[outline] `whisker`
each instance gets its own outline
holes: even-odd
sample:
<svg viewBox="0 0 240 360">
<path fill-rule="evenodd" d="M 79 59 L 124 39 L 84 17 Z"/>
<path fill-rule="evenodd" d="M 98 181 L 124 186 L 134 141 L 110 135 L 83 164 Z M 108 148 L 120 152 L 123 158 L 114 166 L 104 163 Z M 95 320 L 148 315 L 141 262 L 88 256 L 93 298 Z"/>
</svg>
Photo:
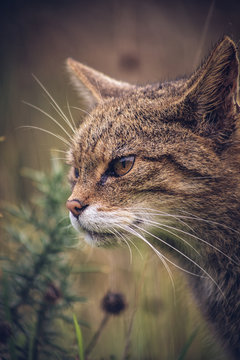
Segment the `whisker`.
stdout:
<svg viewBox="0 0 240 360">
<path fill-rule="evenodd" d="M 232 262 L 239 266 L 239 262 L 236 261 L 229 256 L 220 249 L 212 244 L 201 238 L 195 235 L 185 231 L 181 229 L 176 228 L 169 225 L 163 224 L 161 224 L 161 226 L 175 230 L 189 236 L 202 242 L 208 246 L 212 248 L 220 253 Z M 148 222 L 154 225 L 154 224 L 158 225 L 158 223 L 150 220 L 148 220 Z"/>
<path fill-rule="evenodd" d="M 61 116 L 65 122 L 66 122 L 73 132 L 74 132 L 74 130 L 70 122 L 60 107 L 57 103 L 52 96 L 45 87 L 40 81 L 33 73 L 32 75 L 35 80 L 44 91 L 52 102 L 50 102 L 50 103 Z"/>
<path fill-rule="evenodd" d="M 66 115 L 56 107 L 54 103 L 53 103 L 49 100 L 50 105 L 53 107 L 53 108 L 64 121 L 69 127 L 74 134 L 75 130 L 72 125 L 70 121 L 68 119 Z"/>
<path fill-rule="evenodd" d="M 57 160 L 61 160 L 66 161 L 66 158 L 56 157 L 51 157 L 52 159 Z"/>
<path fill-rule="evenodd" d="M 59 126 L 64 133 L 71 139 L 72 139 L 71 135 L 67 132 L 65 128 L 55 119 L 49 114 L 37 106 L 34 105 L 25 101 L 22 102 L 26 105 L 27 105 L 32 108 L 40 112 L 50 119 L 51 120 L 58 126 Z"/>
<path fill-rule="evenodd" d="M 58 149 L 51 149 L 52 152 L 59 152 L 67 154 L 67 151 Z"/>
<path fill-rule="evenodd" d="M 173 235 L 181 240 L 185 243 L 191 248 L 200 256 L 202 256 L 201 255 L 197 249 L 188 242 L 188 241 L 181 237 L 177 234 L 165 228 L 164 228 L 164 224 L 159 223 L 149 220 L 144 220 L 144 223 L 153 225 L 158 228 L 167 232 Z M 178 229 L 173 227 L 171 227 L 173 230 L 178 231 Z M 136 220 L 138 220 L 137 217 Z M 167 226 L 167 225 L 165 226 L 166 228 Z"/>
<path fill-rule="evenodd" d="M 141 252 L 135 243 L 128 237 L 125 238 L 135 247 L 142 259 L 143 261 L 143 256 Z"/>
<path fill-rule="evenodd" d="M 175 286 L 173 276 L 171 270 L 165 260 L 165 259 L 167 260 L 164 255 L 159 252 L 148 240 L 136 231 L 133 229 L 127 226 L 123 226 L 117 225 L 121 228 L 126 231 L 130 232 L 131 234 L 136 236 L 141 239 L 151 248 L 161 261 L 167 271 L 171 281 L 174 293 L 174 299 L 175 297 Z"/>
<path fill-rule="evenodd" d="M 142 230 L 151 236 L 159 240 L 167 246 L 171 248 L 177 252 L 192 263 L 203 272 L 207 275 L 207 276 L 217 287 L 221 293 L 223 297 L 225 297 L 220 287 L 211 275 L 197 263 L 192 259 L 188 256 L 173 246 L 162 239 L 156 236 L 148 231 L 144 229 L 142 229 L 138 226 L 134 224 L 131 224 L 135 227 L 141 230 Z"/>
<path fill-rule="evenodd" d="M 135 248 L 139 254 L 142 260 L 143 260 L 143 256 L 141 252 L 137 246 L 129 237 L 125 236 L 126 240 L 132 244 Z"/>
<path fill-rule="evenodd" d="M 19 127 L 20 128 L 28 128 L 32 129 L 39 130 L 46 133 L 51 135 L 57 138 L 67 145 L 68 146 L 70 146 L 71 145 L 69 141 L 68 141 L 60 135 L 55 134 L 50 131 L 36 126 L 24 125 Z"/>
<path fill-rule="evenodd" d="M 189 236 L 202 242 L 220 253 L 237 265 L 240 263 L 236 261 L 225 253 L 220 249 L 217 247 L 211 244 L 205 240 L 195 235 L 178 228 L 165 224 L 156 222 L 151 220 L 141 219 L 141 218 L 139 219 L 144 221 L 145 222 L 149 221 L 148 222 L 154 225 L 160 225 L 164 227 L 165 228 L 169 228 L 173 230 L 177 231 Z M 196 219 L 196 220 L 209 222 L 208 220 L 200 218 L 190 217 L 178 215 L 174 215 L 161 212 L 161 211 L 156 211 L 160 213 L 159 214 L 155 213 L 149 213 L 152 215 L 157 216 L 155 215 L 161 216 L 174 216 L 178 221 L 178 217 L 190 219 Z M 145 209 L 150 211 L 152 210 L 155 211 L 154 209 L 146 208 Z M 224 226 L 223 224 L 213 222 L 216 224 Z M 184 222 L 183 222 L 186 226 L 189 225 Z M 195 232 L 191 227 L 189 228 L 194 232 Z M 142 214 L 140 213 L 140 212 L 136 212 L 137 214 Z M 236 230 L 230 228 L 231 230 L 236 231 Z M 145 213 L 141 213 L 144 215 L 146 215 Z M 190 243 L 189 246 L 191 246 Z"/>
<path fill-rule="evenodd" d="M 72 114 L 68 100 L 69 99 L 66 99 L 68 111 L 73 125 L 74 131 L 74 133 L 77 129 L 77 127 Z"/>
<path fill-rule="evenodd" d="M 72 225 L 70 224 L 68 226 L 67 224 L 64 228 L 63 226 L 63 229 L 71 229 L 72 227 Z M 65 220 L 65 219 L 64 218 L 64 220 Z M 62 219 L 62 221 L 63 221 L 63 220 Z"/>
<path fill-rule="evenodd" d="M 84 113 L 93 119 L 93 117 L 89 112 L 85 110 L 75 106 L 71 106 L 72 109 L 75 109 L 80 111 Z"/>
<path fill-rule="evenodd" d="M 169 228 L 182 233 L 200 241 L 204 243 L 210 247 L 217 251 L 223 255 L 231 261 L 235 263 L 237 265 L 239 265 L 240 264 L 226 254 L 220 249 L 211 244 L 205 240 L 193 234 L 187 232 L 183 230 L 173 227 L 169 225 L 163 224 L 160 225 L 165 228 Z M 160 224 L 154 221 L 148 220 L 149 224 L 158 225 Z"/>
<path fill-rule="evenodd" d="M 139 254 L 142 260 L 143 260 L 143 256 L 141 252 L 137 246 L 129 237 L 125 236 L 125 239 L 133 245 Z M 113 229 L 116 231 L 117 231 L 115 228 Z"/>
<path fill-rule="evenodd" d="M 116 236 L 117 235 L 122 238 L 122 239 L 127 246 L 129 250 L 130 258 L 130 263 L 132 266 L 133 259 L 132 250 L 128 242 L 120 232 L 115 229 L 112 229 L 112 232 L 110 229 L 110 233 L 111 231 L 114 235 L 114 232 Z"/>
<path fill-rule="evenodd" d="M 141 208 L 137 209 L 133 208 L 134 209 L 128 208 L 126 208 L 126 210 L 130 210 L 134 212 L 135 213 L 142 215 L 146 215 L 146 212 L 141 212 L 141 210 L 147 210 L 151 215 L 156 216 L 168 217 L 172 217 L 190 229 L 191 229 L 191 231 L 195 232 L 193 228 L 188 224 L 179 218 L 179 216 L 174 214 L 170 214 L 165 212 L 154 209 L 148 208 Z M 180 217 L 181 219 L 181 216 Z"/>
<path fill-rule="evenodd" d="M 167 257 L 162 254 L 160 255 L 163 256 L 166 260 L 167 261 L 173 265 L 177 268 L 189 274 L 194 276 L 203 278 L 205 276 L 197 274 L 196 274 L 185 269 L 181 267 L 167 258 Z M 151 248 L 152 246 L 155 250 L 155 252 L 159 252 L 158 250 L 154 248 L 152 244 L 150 242 Z M 139 234 L 135 231 L 136 230 L 130 228 L 130 230 L 134 231 L 131 233 L 133 234 L 133 232 Z M 142 234 L 141 236 L 143 237 Z M 147 241 L 145 238 L 144 239 Z"/>
<path fill-rule="evenodd" d="M 202 218 L 196 215 L 190 213 L 184 210 L 179 209 L 178 211 L 183 212 L 181 213 L 185 213 L 191 216 L 189 217 L 183 217 L 185 218 L 201 221 L 211 224 L 217 225 L 228 229 L 236 233 L 240 234 L 240 232 L 224 224 L 216 222 L 217 221 L 214 221 L 207 219 Z"/>
<path fill-rule="evenodd" d="M 58 224 L 58 225 L 62 222 L 67 219 L 69 219 L 69 216 L 65 215 L 67 216 L 62 217 L 62 220 L 61 218 L 57 224 Z M 70 225 L 72 226 L 71 223 Z M 68 224 L 68 226 L 69 226 L 69 225 Z"/>
</svg>

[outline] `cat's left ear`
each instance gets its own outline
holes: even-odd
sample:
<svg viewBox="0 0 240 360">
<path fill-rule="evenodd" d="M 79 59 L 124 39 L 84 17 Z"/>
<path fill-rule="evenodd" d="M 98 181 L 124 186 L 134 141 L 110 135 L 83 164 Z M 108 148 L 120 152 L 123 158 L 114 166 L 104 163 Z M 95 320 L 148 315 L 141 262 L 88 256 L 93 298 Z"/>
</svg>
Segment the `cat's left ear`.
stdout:
<svg viewBox="0 0 240 360">
<path fill-rule="evenodd" d="M 73 83 L 77 89 L 79 95 L 85 102 L 89 110 L 96 106 L 98 104 L 109 98 L 118 97 L 126 91 L 130 91 L 135 87 L 127 83 L 115 80 L 105 75 L 104 74 L 89 67 L 70 58 L 66 60 L 67 68 L 70 73 Z"/>
<path fill-rule="evenodd" d="M 193 109 L 194 113 L 197 117 L 197 122 L 196 127 L 198 132 L 204 136 L 215 136 L 219 141 L 228 139 L 235 128 L 237 116 L 236 115 L 239 111 L 239 107 L 237 103 L 238 97 L 238 68 L 239 64 L 236 47 L 234 43 L 229 37 L 225 36 L 217 45 L 205 62 L 194 75 L 190 78 L 188 88 L 185 93 L 184 97 L 185 113 L 187 109 Z"/>
</svg>

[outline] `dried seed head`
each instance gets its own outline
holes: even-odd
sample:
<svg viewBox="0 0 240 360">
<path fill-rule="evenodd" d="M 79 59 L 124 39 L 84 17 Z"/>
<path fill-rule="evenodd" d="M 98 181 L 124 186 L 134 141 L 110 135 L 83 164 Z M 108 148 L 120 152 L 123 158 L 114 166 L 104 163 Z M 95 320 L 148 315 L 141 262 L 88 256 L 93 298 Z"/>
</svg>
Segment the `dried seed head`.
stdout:
<svg viewBox="0 0 240 360">
<path fill-rule="evenodd" d="M 116 293 L 112 292 L 109 291 L 103 298 L 101 304 L 103 311 L 105 311 L 107 313 L 114 315 L 119 315 L 126 307 L 127 306 L 124 295 L 120 293 Z"/>
</svg>

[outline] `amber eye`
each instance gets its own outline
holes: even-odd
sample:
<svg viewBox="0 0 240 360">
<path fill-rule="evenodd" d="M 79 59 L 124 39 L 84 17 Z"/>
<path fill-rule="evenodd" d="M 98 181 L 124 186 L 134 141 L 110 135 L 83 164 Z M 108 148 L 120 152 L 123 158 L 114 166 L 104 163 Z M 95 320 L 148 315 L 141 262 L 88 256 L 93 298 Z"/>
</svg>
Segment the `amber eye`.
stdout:
<svg viewBox="0 0 240 360">
<path fill-rule="evenodd" d="M 79 176 L 79 169 L 78 168 L 74 168 L 74 172 L 75 178 L 78 178 Z"/>
<path fill-rule="evenodd" d="M 123 157 L 119 159 L 116 159 L 113 163 L 112 168 L 115 176 L 122 176 L 127 174 L 132 168 L 134 164 L 135 158 L 134 156 L 129 156 L 127 157 Z"/>
</svg>

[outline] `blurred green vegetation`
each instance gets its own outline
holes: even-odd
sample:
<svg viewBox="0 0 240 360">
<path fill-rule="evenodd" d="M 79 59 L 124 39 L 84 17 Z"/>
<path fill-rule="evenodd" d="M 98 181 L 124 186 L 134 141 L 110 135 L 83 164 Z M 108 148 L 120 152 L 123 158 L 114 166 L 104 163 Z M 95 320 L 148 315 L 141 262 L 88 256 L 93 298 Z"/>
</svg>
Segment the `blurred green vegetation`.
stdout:
<svg viewBox="0 0 240 360">
<path fill-rule="evenodd" d="M 7 250 L 2 254 L 1 261 L 0 296 L 0 355 L 2 359 L 60 359 L 74 359 L 74 349 L 72 342 L 73 332 L 71 328 L 72 318 L 67 315 L 75 303 L 85 302 L 85 298 L 73 293 L 73 282 L 71 278 L 72 267 L 64 251 L 75 244 L 74 237 L 62 208 L 62 200 L 66 195 L 66 186 L 63 168 L 58 161 L 54 160 L 50 174 L 25 169 L 24 174 L 32 180 L 39 193 L 30 204 L 17 206 L 5 206 L 4 211 L 5 218 L 3 222 L 6 234 L 5 238 L 11 248 L 11 254 Z"/>
</svg>

